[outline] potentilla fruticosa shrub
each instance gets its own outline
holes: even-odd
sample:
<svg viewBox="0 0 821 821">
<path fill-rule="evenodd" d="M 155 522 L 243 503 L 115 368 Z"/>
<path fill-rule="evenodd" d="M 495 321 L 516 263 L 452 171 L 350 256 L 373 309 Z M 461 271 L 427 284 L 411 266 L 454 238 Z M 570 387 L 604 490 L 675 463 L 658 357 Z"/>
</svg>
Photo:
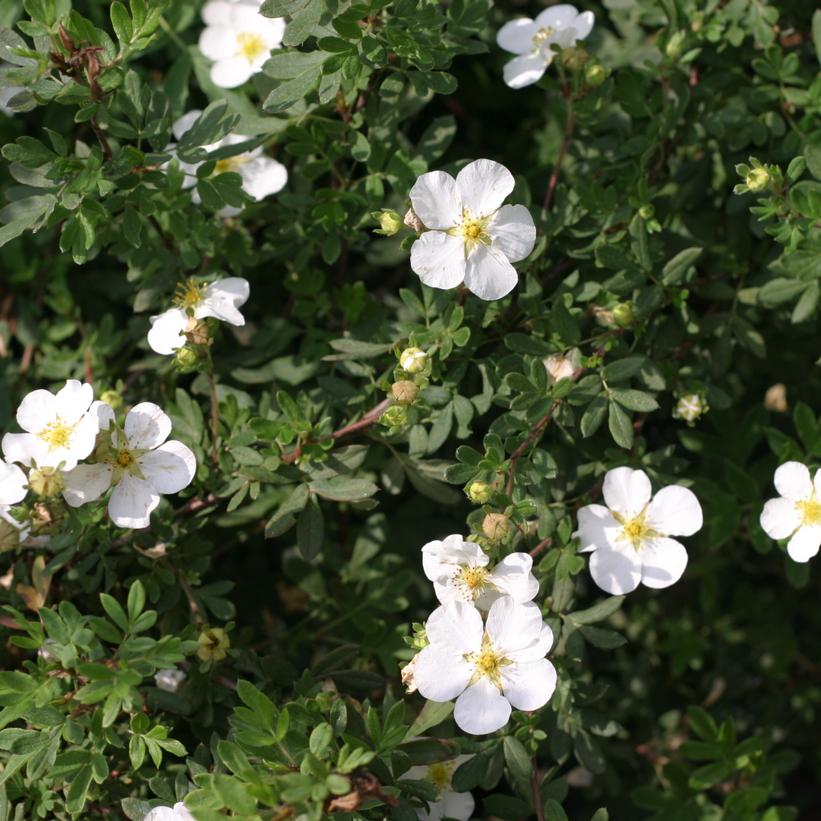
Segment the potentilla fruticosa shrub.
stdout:
<svg viewBox="0 0 821 821">
<path fill-rule="evenodd" d="M 373 819 L 780 821 L 819 817 L 821 674 L 821 463 L 819 287 L 821 276 L 821 14 L 805 0 L 605 0 L 580 7 L 519 0 L 5 0 L 0 6 L 1 177 L 0 236 L 0 821 L 87 819 L 158 821 Z"/>
</svg>

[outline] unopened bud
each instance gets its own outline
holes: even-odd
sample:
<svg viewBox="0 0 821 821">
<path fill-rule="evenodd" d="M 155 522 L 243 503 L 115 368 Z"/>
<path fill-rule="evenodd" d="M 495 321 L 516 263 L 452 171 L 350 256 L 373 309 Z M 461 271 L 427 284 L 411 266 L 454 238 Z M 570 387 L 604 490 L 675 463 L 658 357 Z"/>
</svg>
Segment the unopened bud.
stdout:
<svg viewBox="0 0 821 821">
<path fill-rule="evenodd" d="M 594 87 L 600 86 L 606 80 L 608 73 L 602 64 L 597 62 L 588 65 L 585 70 L 585 80 L 588 85 Z"/>
<path fill-rule="evenodd" d="M 503 514 L 497 513 L 488 513 L 485 517 L 482 523 L 482 530 L 486 537 L 494 542 L 500 542 L 504 540 L 510 531 L 510 519 Z"/>
<path fill-rule="evenodd" d="M 632 302 L 620 302 L 613 309 L 613 320 L 618 327 L 627 328 L 633 324 L 635 317 Z"/>
<path fill-rule="evenodd" d="M 673 418 L 681 419 L 691 425 L 708 410 L 707 404 L 701 396 L 697 394 L 690 394 L 680 397 L 673 411 Z"/>
<path fill-rule="evenodd" d="M 639 208 L 638 213 L 641 218 L 646 221 L 652 219 L 655 215 L 655 209 L 653 205 L 648 203 L 643 205 Z"/>
<path fill-rule="evenodd" d="M 110 406 L 113 410 L 117 410 L 122 407 L 123 401 L 121 394 L 114 390 L 107 390 L 102 392 L 99 400 Z"/>
<path fill-rule="evenodd" d="M 404 427 L 408 421 L 408 406 L 398 405 L 391 405 L 382 415 L 379 420 L 384 426 L 399 428 Z"/>
<path fill-rule="evenodd" d="M 417 347 L 411 347 L 404 350 L 400 356 L 400 365 L 402 369 L 408 373 L 415 374 L 419 373 L 424 370 L 427 360 L 427 356 L 426 352 Z"/>
<path fill-rule="evenodd" d="M 768 170 L 763 167 L 758 167 L 750 170 L 750 172 L 746 175 L 745 182 L 749 190 L 756 193 L 764 191 L 770 185 L 772 178 Z"/>
<path fill-rule="evenodd" d="M 419 392 L 418 386 L 413 382 L 409 380 L 401 380 L 394 383 L 391 388 L 391 393 L 395 401 L 401 405 L 408 405 L 414 402 Z"/>
<path fill-rule="evenodd" d="M 584 49 L 577 46 L 566 48 L 561 51 L 561 60 L 563 65 L 572 70 L 578 70 L 583 68 L 589 57 L 588 52 Z"/>
<path fill-rule="evenodd" d="M 196 368 L 200 360 L 200 358 L 196 351 L 187 346 L 183 346 L 176 351 L 174 359 L 174 366 L 183 372 L 187 372 Z"/>
<path fill-rule="evenodd" d="M 466 488 L 466 494 L 471 501 L 477 504 L 484 504 L 488 502 L 492 493 L 492 488 L 488 483 L 481 481 L 474 481 Z"/>
<path fill-rule="evenodd" d="M 686 35 L 685 32 L 680 31 L 674 33 L 667 42 L 665 49 L 665 53 L 668 58 L 672 60 L 676 60 L 681 55 Z"/>
<path fill-rule="evenodd" d="M 227 652 L 230 647 L 230 641 L 228 636 L 224 629 L 220 628 L 205 628 L 200 634 L 198 638 L 198 645 L 197 656 L 204 661 L 220 661 L 227 656 Z"/>
<path fill-rule="evenodd" d="M 29 487 L 39 496 L 43 498 L 51 498 L 60 494 L 64 488 L 64 484 L 61 473 L 57 468 L 49 467 L 37 468 L 31 470 L 28 477 Z"/>
<path fill-rule="evenodd" d="M 423 233 L 426 229 L 424 224 L 411 207 L 406 213 L 403 221 L 405 225 L 409 227 L 417 233 Z"/>
<path fill-rule="evenodd" d="M 386 236 L 393 236 L 401 230 L 403 225 L 403 220 L 399 213 L 393 210 L 385 210 L 375 212 L 371 215 L 379 222 L 380 228 L 374 232 Z"/>
</svg>

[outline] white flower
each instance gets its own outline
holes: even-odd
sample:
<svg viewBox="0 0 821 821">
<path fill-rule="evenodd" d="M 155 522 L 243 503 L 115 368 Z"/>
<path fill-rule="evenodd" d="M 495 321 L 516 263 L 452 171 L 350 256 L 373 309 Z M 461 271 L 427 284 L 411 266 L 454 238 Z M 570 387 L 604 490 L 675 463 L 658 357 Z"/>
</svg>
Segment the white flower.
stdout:
<svg viewBox="0 0 821 821">
<path fill-rule="evenodd" d="M 571 4 L 559 4 L 546 9 L 533 20 L 528 18 L 518 18 L 507 23 L 497 32 L 497 43 L 502 49 L 517 55 L 504 66 L 504 81 L 511 88 L 518 89 L 535 83 L 541 78 L 557 53 L 550 46 L 557 45 L 562 48 L 573 47 L 578 40 L 586 39 L 593 27 L 595 17 L 591 11 L 580 13 Z"/>
<path fill-rule="evenodd" d="M 202 16 L 206 26 L 199 37 L 199 49 L 204 56 L 214 62 L 211 68 L 211 79 L 218 87 L 233 88 L 241 85 L 260 70 L 274 48 L 280 46 L 285 28 L 284 18 L 268 18 L 259 13 L 260 3 L 249 0 L 214 0 L 205 4 L 202 10 Z"/>
<path fill-rule="evenodd" d="M 697 498 L 690 490 L 678 485 L 665 487 L 652 498 L 650 479 L 643 471 L 622 467 L 607 471 L 603 485 L 604 505 L 587 505 L 578 511 L 578 535 L 583 553 L 593 551 L 590 560 L 590 571 L 594 581 L 601 589 L 613 595 L 621 595 L 632 591 L 641 583 L 652 588 L 665 588 L 676 582 L 684 572 L 689 558 L 684 546 L 669 536 L 688 536 L 697 532 L 703 525 L 703 514 Z"/>
<path fill-rule="evenodd" d="M 214 174 L 231 172 L 239 174 L 242 179 L 242 190 L 257 202 L 283 189 L 287 183 L 288 177 L 287 168 L 276 160 L 264 154 L 261 146 L 248 151 L 216 160 Z M 173 123 L 172 130 L 178 142 L 193 126 L 201 114 L 200 110 L 195 109 L 188 112 Z M 217 142 L 203 146 L 203 149 L 210 153 L 218 149 L 240 144 L 253 138 L 237 134 L 228 134 Z M 184 173 L 183 188 L 188 189 L 194 187 L 197 181 L 196 172 L 203 162 L 187 163 L 178 160 L 180 167 Z M 233 206 L 226 206 L 218 212 L 220 216 L 229 217 L 241 213 L 241 209 Z M 201 200 L 196 189 L 191 196 L 195 204 L 199 204 Z M 166 148 L 170 153 L 174 154 L 175 144 L 173 143 Z"/>
<path fill-rule="evenodd" d="M 179 492 L 192 481 L 196 468 L 195 456 L 188 447 L 176 440 L 166 441 L 172 426 L 170 418 L 154 403 L 144 402 L 133 407 L 127 414 L 122 432 L 113 425 L 114 411 L 108 406 L 100 402 L 100 428 L 110 432 L 110 441 L 98 447 L 96 452 L 97 462 L 78 466 L 63 476 L 65 484 L 63 495 L 67 503 L 74 507 L 96 500 L 113 485 L 108 504 L 108 512 L 114 523 L 125 528 L 143 528 L 148 526 L 151 512 L 159 505 L 160 495 Z"/>
<path fill-rule="evenodd" d="M 8 433 L 3 437 L 2 448 L 6 459 L 26 465 L 35 464 L 39 467 L 60 467 L 68 471 L 93 450 L 98 429 L 97 413 L 89 412 L 93 399 L 93 386 L 69 379 L 63 388 L 55 395 L 46 390 L 38 389 L 28 394 L 18 407 L 16 418 L 19 425 L 26 432 L 18 434 Z"/>
<path fill-rule="evenodd" d="M 429 810 L 417 809 L 417 817 L 423 821 L 440 821 L 444 818 L 458 819 L 458 821 L 469 821 L 473 813 L 475 802 L 470 792 L 455 792 L 451 787 L 453 774 L 458 767 L 473 756 L 461 755 L 454 759 L 423 766 L 413 766 L 401 777 L 405 779 L 429 781 L 438 789 L 437 801 L 429 803 Z"/>
<path fill-rule="evenodd" d="M 0 459 L 0 508 L 15 504 L 23 500 L 27 492 L 27 478 L 21 469 L 17 465 L 7 463 Z"/>
<path fill-rule="evenodd" d="M 454 718 L 458 726 L 467 733 L 480 734 L 494 732 L 505 725 L 513 708 L 530 711 L 543 707 L 554 693 L 557 678 L 555 668 L 545 657 L 553 641 L 552 631 L 543 621 L 538 607 L 534 603 L 519 604 L 511 596 L 502 596 L 492 605 L 484 625 L 479 611 L 470 604 L 454 600 L 434 610 L 425 626 L 430 644 L 419 652 L 413 677 L 420 693 L 430 701 L 443 702 L 456 698 Z"/>
<path fill-rule="evenodd" d="M 809 469 L 802 463 L 791 461 L 782 465 L 775 471 L 774 484 L 780 496 L 766 502 L 760 516 L 761 527 L 771 538 L 779 540 L 790 537 L 787 547 L 788 554 L 796 562 L 806 562 L 817 554 L 821 545 L 821 470 L 817 470 L 811 480 Z"/>
<path fill-rule="evenodd" d="M 183 802 L 177 802 L 171 807 L 157 807 L 153 809 L 144 817 L 143 821 L 197 821 L 191 813 L 185 806 Z"/>
<path fill-rule="evenodd" d="M 697 394 L 688 394 L 680 397 L 673 411 L 673 418 L 682 419 L 691 425 L 702 415 L 708 410 L 707 404 L 701 396 Z"/>
<path fill-rule="evenodd" d="M 174 299 L 177 306 L 151 318 L 152 324 L 147 336 L 148 343 L 152 350 L 161 354 L 171 354 L 186 344 L 185 332 L 193 329 L 199 320 L 209 317 L 213 317 L 235 326 L 244 326 L 245 320 L 239 309 L 249 298 L 249 283 L 245 278 L 229 277 L 206 285 L 191 278 L 179 287 Z"/>
<path fill-rule="evenodd" d="M 154 676 L 155 682 L 158 689 L 173 693 L 176 693 L 186 679 L 186 674 L 183 670 L 176 668 L 162 669 L 157 671 Z"/>
<path fill-rule="evenodd" d="M 503 298 L 517 284 L 518 276 L 512 264 L 527 257 L 535 246 L 536 230 L 530 212 L 522 205 L 501 205 L 514 188 L 514 178 L 508 169 L 493 160 L 481 159 L 467 164 L 455 178 L 442 171 L 429 172 L 419 177 L 410 192 L 413 210 L 426 228 L 411 248 L 411 267 L 425 284 L 440 289 L 454 288 L 463 282 L 470 291 L 485 301 Z"/>
<path fill-rule="evenodd" d="M 485 611 L 501 596 L 508 595 L 518 602 L 529 602 L 537 595 L 539 585 L 532 573 L 532 557 L 526 553 L 519 552 L 508 555 L 492 569 L 488 566 L 490 559 L 475 542 L 467 541 L 457 534 L 453 534 L 440 541 L 432 541 L 422 546 L 423 566 L 426 577 L 433 582 L 437 599 L 443 604 L 452 601 L 462 601 L 474 604 Z"/>
</svg>

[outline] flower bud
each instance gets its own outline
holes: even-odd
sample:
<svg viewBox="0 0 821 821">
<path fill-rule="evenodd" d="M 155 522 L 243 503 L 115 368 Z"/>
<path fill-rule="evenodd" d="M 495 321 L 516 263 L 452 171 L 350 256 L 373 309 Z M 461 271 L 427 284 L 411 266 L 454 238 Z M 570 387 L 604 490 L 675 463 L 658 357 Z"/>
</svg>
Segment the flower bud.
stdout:
<svg viewBox="0 0 821 821">
<path fill-rule="evenodd" d="M 768 170 L 764 167 L 757 167 L 750 170 L 745 179 L 745 183 L 750 191 L 757 193 L 764 191 L 772 183 L 772 178 Z"/>
<path fill-rule="evenodd" d="M 618 327 L 627 328 L 631 326 L 635 319 L 632 301 L 618 303 L 613 309 L 613 320 Z"/>
<path fill-rule="evenodd" d="M 123 401 L 121 394 L 114 390 L 106 390 L 101 393 L 100 400 L 111 407 L 115 411 L 122 407 Z"/>
<path fill-rule="evenodd" d="M 177 692 L 186 679 L 186 673 L 182 670 L 174 668 L 162 669 L 157 671 L 154 676 L 155 682 L 158 689 L 168 692 L 175 693 Z"/>
<path fill-rule="evenodd" d="M 594 87 L 600 86 L 606 80 L 608 73 L 604 66 L 597 62 L 587 65 L 585 72 L 585 81 L 589 86 Z"/>
<path fill-rule="evenodd" d="M 681 55 L 686 35 L 684 31 L 678 31 L 673 34 L 668 41 L 665 47 L 665 53 L 668 58 L 675 61 Z"/>
<path fill-rule="evenodd" d="M 200 358 L 196 351 L 188 346 L 183 346 L 177 350 L 174 359 L 174 366 L 178 368 L 181 372 L 188 372 L 196 368 L 200 360 Z"/>
<path fill-rule="evenodd" d="M 482 523 L 482 530 L 486 537 L 494 542 L 500 542 L 504 540 L 510 531 L 510 519 L 503 514 L 497 513 L 488 513 L 485 517 Z"/>
<path fill-rule="evenodd" d="M 638 211 L 639 215 L 642 219 L 646 221 L 652 219 L 655 215 L 655 210 L 652 204 L 648 203 L 641 206 Z"/>
<path fill-rule="evenodd" d="M 570 350 L 567 354 L 553 354 L 544 359 L 543 362 L 549 378 L 550 382 L 557 382 L 563 379 L 572 378 L 573 375 L 580 366 L 581 360 L 581 355 L 579 349 L 575 348 Z"/>
<path fill-rule="evenodd" d="M 36 468 L 31 470 L 28 477 L 29 487 L 39 496 L 43 498 L 51 498 L 59 495 L 64 488 L 64 484 L 61 473 L 58 469 L 51 467 L 45 467 L 41 468 Z"/>
<path fill-rule="evenodd" d="M 577 46 L 562 49 L 560 58 L 563 65 L 572 70 L 579 70 L 583 68 L 589 57 L 588 52 L 584 49 Z"/>
<path fill-rule="evenodd" d="M 380 418 L 380 422 L 388 427 L 392 427 L 401 428 L 408 424 L 408 410 L 407 406 L 401 405 L 392 405 L 384 412 Z"/>
<path fill-rule="evenodd" d="M 488 483 L 481 481 L 474 481 L 466 488 L 466 494 L 471 501 L 477 504 L 484 504 L 488 502 L 492 494 L 492 488 Z"/>
<path fill-rule="evenodd" d="M 424 224 L 411 207 L 406 213 L 403 221 L 405 225 L 409 227 L 417 233 L 423 233 L 426 229 Z"/>
<path fill-rule="evenodd" d="M 399 362 L 402 369 L 408 373 L 415 374 L 419 373 L 424 370 L 427 360 L 427 356 L 426 352 L 417 347 L 411 347 L 406 349 L 401 353 Z"/>
<path fill-rule="evenodd" d="M 374 212 L 372 215 L 379 223 L 381 227 L 374 232 L 386 236 L 393 236 L 401 230 L 403 225 L 403 219 L 397 212 L 393 210 L 386 209 L 379 212 Z"/>
<path fill-rule="evenodd" d="M 204 661 L 219 661 L 225 658 L 230 647 L 230 641 L 227 634 L 223 628 L 209 628 L 203 629 L 198 638 L 198 645 L 197 656 Z"/>
<path fill-rule="evenodd" d="M 413 382 L 409 380 L 401 380 L 394 383 L 391 388 L 392 395 L 395 401 L 401 405 L 408 405 L 414 402 L 419 392 L 418 386 Z"/>
<path fill-rule="evenodd" d="M 681 419 L 691 425 L 708 410 L 707 404 L 701 396 L 697 394 L 688 394 L 680 397 L 673 411 L 673 418 Z"/>
</svg>

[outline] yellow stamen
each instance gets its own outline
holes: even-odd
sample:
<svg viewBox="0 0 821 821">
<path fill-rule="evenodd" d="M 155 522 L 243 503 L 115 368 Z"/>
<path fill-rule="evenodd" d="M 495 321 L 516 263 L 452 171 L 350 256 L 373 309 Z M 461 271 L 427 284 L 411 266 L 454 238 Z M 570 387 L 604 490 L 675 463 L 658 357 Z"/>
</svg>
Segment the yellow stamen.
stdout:
<svg viewBox="0 0 821 821">
<path fill-rule="evenodd" d="M 184 282 L 178 285 L 173 300 L 174 304 L 183 309 L 192 309 L 198 306 L 203 299 L 206 285 L 196 282 L 194 279 L 190 278 Z"/>
<path fill-rule="evenodd" d="M 474 598 L 479 595 L 487 584 L 487 580 L 490 574 L 486 567 L 461 567 L 457 574 L 457 582 L 466 586 Z"/>
<path fill-rule="evenodd" d="M 474 673 L 469 683 L 473 684 L 487 676 L 500 691 L 502 687 L 501 678 L 501 669 L 512 662 L 495 650 L 489 635 L 484 633 L 480 652 L 466 655 L 466 661 L 474 664 Z"/>
<path fill-rule="evenodd" d="M 428 766 L 427 779 L 438 789 L 440 793 L 449 788 L 451 784 L 451 780 L 454 767 L 454 762 L 440 762 Z"/>
<path fill-rule="evenodd" d="M 534 48 L 538 49 L 544 42 L 556 32 L 555 28 L 550 26 L 539 28 L 533 38 L 533 42 Z"/>
<path fill-rule="evenodd" d="M 236 35 L 237 47 L 237 55 L 243 57 L 250 62 L 253 62 L 261 56 L 269 51 L 263 39 L 260 35 L 248 32 L 243 32 Z"/>
<path fill-rule="evenodd" d="M 462 219 L 461 223 L 447 232 L 452 236 L 461 237 L 465 244 L 466 255 L 469 255 L 474 249 L 477 244 L 482 244 L 489 245 L 491 242 L 491 238 L 486 232 L 486 228 L 490 218 L 488 217 L 480 218 L 474 217 L 468 209 L 464 209 L 462 215 Z"/>
<path fill-rule="evenodd" d="M 796 507 L 803 516 L 802 526 L 808 525 L 810 526 L 821 525 L 821 505 L 814 492 L 810 499 L 796 502 Z"/>
<path fill-rule="evenodd" d="M 38 437 L 47 443 L 50 451 L 68 446 L 74 427 L 66 424 L 58 417 L 55 421 L 50 423 L 38 433 Z"/>
<path fill-rule="evenodd" d="M 239 173 L 239 169 L 248 162 L 248 155 L 237 155 L 239 156 L 229 157 L 217 160 L 215 165 L 214 174 L 218 174 L 230 172 Z"/>
<path fill-rule="evenodd" d="M 135 460 L 133 455 L 131 451 L 125 448 L 120 450 L 117 456 L 117 464 L 123 468 L 127 468 L 132 465 Z"/>
<path fill-rule="evenodd" d="M 614 514 L 615 518 L 619 521 L 622 526 L 619 538 L 630 542 L 636 550 L 640 549 L 643 542 L 658 535 L 648 524 L 646 518 L 646 511 L 641 513 L 631 519 L 627 519 Z"/>
</svg>

